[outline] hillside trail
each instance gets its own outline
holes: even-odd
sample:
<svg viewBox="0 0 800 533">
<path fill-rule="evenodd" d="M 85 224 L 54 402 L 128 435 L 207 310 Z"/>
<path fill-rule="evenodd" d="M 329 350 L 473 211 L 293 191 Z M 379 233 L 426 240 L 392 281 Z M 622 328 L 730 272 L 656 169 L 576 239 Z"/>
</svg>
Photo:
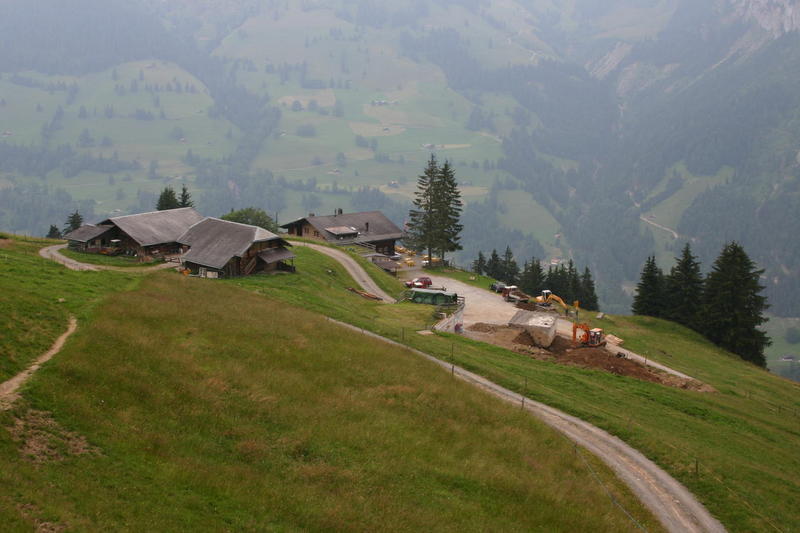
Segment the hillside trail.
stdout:
<svg viewBox="0 0 800 533">
<path fill-rule="evenodd" d="M 640 220 L 652 226 L 667 232 L 670 233 L 675 240 L 679 239 L 680 235 L 674 230 L 670 228 L 650 220 L 643 215 L 641 215 Z"/>
<path fill-rule="evenodd" d="M 359 285 L 367 292 L 379 296 L 385 303 L 394 303 L 397 301 L 381 289 L 367 272 L 351 257 L 346 253 L 337 249 L 325 246 L 298 241 L 292 241 L 293 246 L 304 246 L 326 255 L 334 259 L 341 264 Z"/>
<path fill-rule="evenodd" d="M 11 407 L 18 397 L 17 391 L 42 365 L 48 361 L 60 351 L 66 341 L 77 329 L 77 320 L 74 316 L 70 316 L 67 330 L 60 336 L 56 340 L 49 350 L 40 356 L 27 368 L 8 380 L 0 384 L 0 411 L 7 410 Z"/>
<path fill-rule="evenodd" d="M 328 318 L 329 321 L 392 345 L 399 346 L 444 368 L 453 375 L 506 401 L 520 406 L 548 425 L 561 433 L 570 440 L 588 450 L 607 464 L 657 518 L 670 533 L 702 532 L 721 533 L 726 531 L 723 525 L 709 513 L 687 488 L 638 451 L 616 437 L 582 420 L 542 403 L 531 400 L 469 371 L 441 360 L 433 356 L 349 324 Z"/>
<path fill-rule="evenodd" d="M 105 270 L 110 271 L 131 272 L 138 273 L 156 271 L 175 267 L 175 263 L 165 263 L 147 267 L 121 267 L 106 265 L 99 265 L 83 263 L 63 255 L 59 251 L 67 247 L 66 243 L 42 248 L 38 251 L 41 257 L 55 261 L 63 265 L 72 270 L 79 271 L 101 271 Z"/>
</svg>

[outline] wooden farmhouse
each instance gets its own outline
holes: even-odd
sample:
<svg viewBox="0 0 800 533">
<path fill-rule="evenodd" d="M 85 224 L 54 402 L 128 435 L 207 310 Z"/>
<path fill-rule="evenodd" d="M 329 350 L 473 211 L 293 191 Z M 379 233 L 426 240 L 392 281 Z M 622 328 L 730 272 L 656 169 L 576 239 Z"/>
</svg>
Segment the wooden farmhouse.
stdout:
<svg viewBox="0 0 800 533">
<path fill-rule="evenodd" d="M 328 216 L 316 216 L 312 214 L 280 226 L 286 229 L 290 235 L 323 241 L 334 244 L 364 244 L 371 248 L 374 247 L 376 252 L 386 255 L 395 255 L 395 242 L 403 237 L 403 231 L 379 211 L 375 211 L 343 214 L 341 210 L 337 210 L 336 214 Z"/>
<path fill-rule="evenodd" d="M 119 253 L 137 257 L 142 261 L 148 261 L 157 258 L 179 254 L 181 249 L 178 239 L 194 224 L 205 218 L 192 207 L 174 209 L 115 217 L 107 219 L 96 225 L 85 225 L 65 236 L 71 248 L 89 252 Z"/>
<path fill-rule="evenodd" d="M 208 217 L 193 225 L 181 236 L 177 239 L 184 251 L 182 262 L 192 273 L 205 277 L 234 277 L 248 275 L 258 272 L 281 270 L 294 271 L 294 265 L 287 262 L 294 259 L 294 254 L 285 247 L 291 245 L 277 235 L 259 227 Z"/>
<path fill-rule="evenodd" d="M 98 253 L 111 247 L 110 236 L 113 226 L 107 225 L 98 225 L 86 224 L 68 233 L 63 237 L 68 240 L 69 248 L 84 252 Z"/>
</svg>

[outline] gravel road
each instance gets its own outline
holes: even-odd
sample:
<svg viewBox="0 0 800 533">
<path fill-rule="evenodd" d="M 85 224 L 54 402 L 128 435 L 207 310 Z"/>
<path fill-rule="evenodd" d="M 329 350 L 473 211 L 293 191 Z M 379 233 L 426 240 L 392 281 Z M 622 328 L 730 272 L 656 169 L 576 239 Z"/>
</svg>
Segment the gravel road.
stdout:
<svg viewBox="0 0 800 533">
<path fill-rule="evenodd" d="M 394 345 L 400 346 L 439 365 L 456 376 L 483 389 L 508 402 L 522 406 L 532 414 L 576 443 L 584 447 L 605 462 L 631 489 L 668 530 L 673 533 L 726 532 L 724 528 L 692 494 L 688 489 L 639 452 L 618 438 L 586 422 L 544 404 L 525 398 L 478 375 L 424 353 L 388 339 L 345 323 L 328 319 L 342 326 Z"/>
<path fill-rule="evenodd" d="M 147 272 L 171 268 L 175 268 L 177 264 L 167 262 L 153 266 L 141 267 L 121 267 L 106 265 L 98 265 L 83 263 L 63 255 L 59 251 L 67 247 L 66 243 L 46 247 L 39 250 L 39 255 L 44 258 L 52 260 L 62 264 L 71 270 L 80 271 L 99 271 L 104 270 L 126 272 Z"/>
<path fill-rule="evenodd" d="M 463 318 L 465 327 L 476 323 L 500 324 L 506 325 L 518 310 L 513 304 L 507 302 L 498 294 L 447 277 L 431 275 L 423 272 L 421 275 L 429 276 L 436 287 L 446 287 L 448 291 L 452 291 L 465 298 L 465 306 Z"/>
<path fill-rule="evenodd" d="M 298 241 L 291 241 L 292 245 L 297 246 L 304 246 L 326 255 L 334 259 L 340 263 L 360 286 L 367 292 L 379 296 L 385 303 L 395 303 L 395 299 L 382 290 L 373 280 L 365 270 L 351 257 L 346 253 L 340 250 L 326 246 L 319 245 Z"/>
</svg>

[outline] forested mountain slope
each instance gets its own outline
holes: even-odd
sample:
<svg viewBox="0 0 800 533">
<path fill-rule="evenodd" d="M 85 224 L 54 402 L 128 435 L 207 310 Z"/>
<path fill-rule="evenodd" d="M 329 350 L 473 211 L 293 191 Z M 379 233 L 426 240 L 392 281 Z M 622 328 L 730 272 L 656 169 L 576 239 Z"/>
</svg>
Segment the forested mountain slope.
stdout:
<svg viewBox="0 0 800 533">
<path fill-rule="evenodd" d="M 726 240 L 737 238 L 765 269 L 773 312 L 800 315 L 800 240 L 798 234 L 800 127 L 798 2 L 794 0 L 632 0 L 555 2 L 550 0 L 358 1 L 354 0 L 182 2 L 80 0 L 68 5 L 50 0 L 34 3 L 12 0 L 0 6 L 0 45 L 0 227 L 39 234 L 77 207 L 91 220 L 114 212 L 151 208 L 155 193 L 167 183 L 189 183 L 202 210 L 214 215 L 255 203 L 284 219 L 336 209 L 381 209 L 401 224 L 418 174 L 431 151 L 454 162 L 466 201 L 463 264 L 479 251 L 511 245 L 519 259 L 576 260 L 597 272 L 601 298 L 608 308 L 627 309 L 628 290 L 646 256 L 654 251 L 666 263 L 689 238 L 707 266 Z"/>
</svg>

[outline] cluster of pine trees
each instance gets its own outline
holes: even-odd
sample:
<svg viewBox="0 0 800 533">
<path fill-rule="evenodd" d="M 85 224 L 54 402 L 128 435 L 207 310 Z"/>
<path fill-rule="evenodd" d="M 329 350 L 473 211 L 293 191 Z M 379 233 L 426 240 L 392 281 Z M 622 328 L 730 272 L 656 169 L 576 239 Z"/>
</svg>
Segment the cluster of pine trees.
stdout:
<svg viewBox="0 0 800 533">
<path fill-rule="evenodd" d="M 765 297 L 760 294 L 764 287 L 759 283 L 762 273 L 737 242 L 731 242 L 725 246 L 713 265 L 710 273 L 706 277 L 702 274 L 699 263 L 687 243 L 675 264 L 667 275 L 659 268 L 653 256 L 648 258 L 643 268 L 632 308 L 634 314 L 663 318 L 682 324 L 702 334 L 712 342 L 759 366 L 766 366 L 764 350 L 771 342 L 766 333 L 759 328 L 767 319 L 762 315 L 768 307 Z"/>
<path fill-rule="evenodd" d="M 587 266 L 581 275 L 572 260 L 555 267 L 550 265 L 546 272 L 539 261 L 534 257 L 520 269 L 511 250 L 508 246 L 502 257 L 494 249 L 487 260 L 481 250 L 472 265 L 473 272 L 503 281 L 508 284 L 518 285 L 523 292 L 535 296 L 539 295 L 543 290 L 548 289 L 568 303 L 579 301 L 582 308 L 589 310 L 598 310 L 598 302 L 594 281 L 590 270 Z"/>
<path fill-rule="evenodd" d="M 427 251 L 428 256 L 432 258 L 436 254 L 444 261 L 445 253 L 461 250 L 460 236 L 463 226 L 460 222 L 463 205 L 454 170 L 448 160 L 440 166 L 432 154 L 423 174 L 419 176 L 412 208 L 409 213 L 409 221 L 407 225 L 407 235 L 404 240 L 410 247 L 419 251 Z"/>
<path fill-rule="evenodd" d="M 194 203 L 186 185 L 183 185 L 179 198 L 172 186 L 166 186 L 159 196 L 156 207 L 158 211 L 188 207 L 194 207 Z"/>
</svg>

